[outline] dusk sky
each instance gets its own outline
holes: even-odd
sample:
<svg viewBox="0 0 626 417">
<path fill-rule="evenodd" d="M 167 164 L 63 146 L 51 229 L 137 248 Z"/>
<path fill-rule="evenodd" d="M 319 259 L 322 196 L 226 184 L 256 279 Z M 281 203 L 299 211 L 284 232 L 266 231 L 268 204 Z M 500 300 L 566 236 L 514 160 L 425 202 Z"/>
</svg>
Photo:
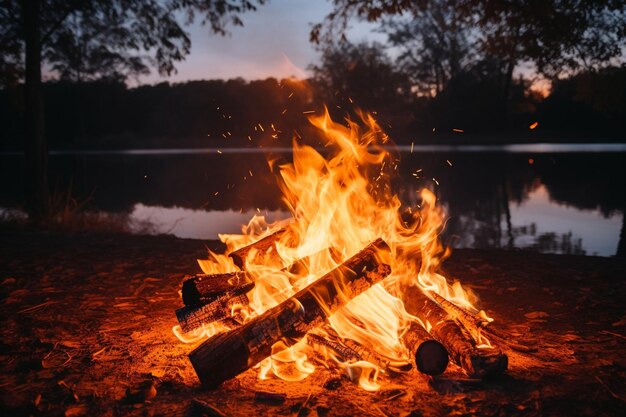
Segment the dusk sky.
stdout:
<svg viewBox="0 0 626 417">
<path fill-rule="evenodd" d="M 230 34 L 224 37 L 210 33 L 209 27 L 201 26 L 198 22 L 189 28 L 192 39 L 191 52 L 184 61 L 177 64 L 178 73 L 168 77 L 161 77 L 154 69 L 150 76 L 140 78 L 141 83 L 153 83 L 163 81 L 173 82 L 200 79 L 227 79 L 239 77 L 246 79 L 263 79 L 271 76 L 279 78 L 293 76 L 300 77 L 307 74 L 307 67 L 320 57 L 309 40 L 309 34 L 312 23 L 321 22 L 332 8 L 330 1 L 290 0 L 271 0 L 268 4 L 258 7 L 257 11 L 241 15 L 245 27 L 228 26 Z M 375 25 L 364 23 L 356 23 L 349 35 L 351 41 L 384 39 L 383 35 L 371 32 Z"/>
</svg>

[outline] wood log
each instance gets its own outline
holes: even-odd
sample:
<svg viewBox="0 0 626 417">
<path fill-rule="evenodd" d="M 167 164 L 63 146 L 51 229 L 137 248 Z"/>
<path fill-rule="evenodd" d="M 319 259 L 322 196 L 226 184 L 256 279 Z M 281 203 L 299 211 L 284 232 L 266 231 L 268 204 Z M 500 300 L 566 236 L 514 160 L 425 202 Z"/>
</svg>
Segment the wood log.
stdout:
<svg viewBox="0 0 626 417">
<path fill-rule="evenodd" d="M 343 362 L 356 362 L 364 359 L 357 352 L 335 339 L 330 339 L 321 335 L 310 333 L 306 336 L 307 345 L 319 350 L 326 348 L 332 351 Z"/>
<path fill-rule="evenodd" d="M 187 306 L 176 310 L 176 316 L 183 332 L 189 332 L 201 326 L 202 324 L 216 322 L 224 322 L 228 327 L 232 327 L 237 324 L 237 319 L 232 317 L 231 312 L 233 306 L 239 304 L 246 305 L 250 302 L 245 294 L 234 296 L 225 296 L 219 297 L 211 302 L 204 305 L 194 306 Z"/>
<path fill-rule="evenodd" d="M 407 372 L 411 370 L 413 366 L 410 362 L 399 360 L 392 360 L 378 353 L 371 349 L 366 347 L 351 339 L 342 339 L 342 341 L 346 346 L 359 354 L 363 360 L 374 364 L 383 369 L 396 373 Z"/>
<path fill-rule="evenodd" d="M 402 296 L 407 312 L 420 318 L 424 321 L 428 320 L 432 326 L 430 332 L 437 340 L 443 344 L 454 361 L 471 377 L 482 378 L 503 373 L 508 367 L 508 357 L 497 349 L 477 349 L 472 338 L 463 327 L 438 304 L 425 295 L 423 291 L 414 286 L 405 288 Z"/>
<path fill-rule="evenodd" d="M 254 282 L 248 278 L 247 273 L 239 271 L 230 273 L 209 275 L 205 274 L 200 274 L 186 280 L 182 283 L 182 297 L 183 303 L 187 306 L 197 306 L 207 304 L 221 297 L 235 297 L 246 293 L 254 287 Z"/>
<path fill-rule="evenodd" d="M 255 284 L 244 270 L 236 272 L 210 275 L 204 274 L 199 274 L 184 281 L 182 288 L 182 299 L 187 307 L 177 310 L 176 314 L 182 329 L 187 332 L 199 327 L 204 323 L 210 323 L 214 321 L 223 321 L 230 313 L 231 307 L 236 304 L 245 305 L 249 304 L 248 298 L 241 296 L 253 289 Z M 309 271 L 310 256 L 294 261 L 290 266 L 281 269 L 286 272 L 303 274 Z M 334 260 L 338 259 L 339 253 L 328 248 Z M 228 327 L 233 327 L 237 320 Z M 232 302 L 228 301 L 232 298 Z"/>
<path fill-rule="evenodd" d="M 528 353 L 537 351 L 536 347 L 529 347 L 513 341 L 508 337 L 489 325 L 490 321 L 478 316 L 467 310 L 453 303 L 442 297 L 436 293 L 432 292 L 428 294 L 447 312 L 461 323 L 467 329 L 476 334 L 483 334 L 489 339 L 492 345 L 495 339 L 500 346 L 505 345 L 511 349 L 521 352 Z"/>
<path fill-rule="evenodd" d="M 419 372 L 432 376 L 442 374 L 447 367 L 449 360 L 448 350 L 439 342 L 432 337 L 419 322 L 414 321 L 410 325 L 406 332 L 403 334 L 402 341 L 414 358 L 416 366 Z"/>
<path fill-rule="evenodd" d="M 381 255 L 389 256 L 389 247 L 382 239 L 378 239 L 339 266 L 323 276 L 285 301 L 247 322 L 239 328 L 226 333 L 219 334 L 205 341 L 189 354 L 189 358 L 200 380 L 205 387 L 213 388 L 253 366 L 271 354 L 271 346 L 283 338 L 288 344 L 300 339 L 310 330 L 322 324 L 327 318 L 353 298 L 381 280 L 391 272 L 391 268 L 381 261 Z"/>
<path fill-rule="evenodd" d="M 276 251 L 275 244 L 285 233 L 287 229 L 283 228 L 249 245 L 236 250 L 227 255 L 232 258 L 235 265 L 244 271 L 248 256 L 251 251 L 257 251 L 253 259 L 262 258 L 269 258 L 269 262 L 273 264 L 280 262 L 280 257 Z"/>
</svg>

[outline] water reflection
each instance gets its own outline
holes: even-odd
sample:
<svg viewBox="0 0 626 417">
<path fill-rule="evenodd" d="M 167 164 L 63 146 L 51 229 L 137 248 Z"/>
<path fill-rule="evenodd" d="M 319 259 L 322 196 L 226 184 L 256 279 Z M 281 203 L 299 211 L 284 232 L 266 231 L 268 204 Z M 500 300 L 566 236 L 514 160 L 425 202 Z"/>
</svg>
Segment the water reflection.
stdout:
<svg viewBox="0 0 626 417">
<path fill-rule="evenodd" d="M 241 226 L 246 223 L 255 215 L 263 215 L 269 222 L 290 218 L 290 213 L 283 211 L 249 211 L 243 212 L 231 210 L 219 211 L 196 210 L 178 207 L 147 206 L 138 202 L 133 208 L 130 214 L 130 222 L 135 231 L 140 232 L 146 228 L 141 225 L 150 224 L 152 233 L 159 234 L 172 234 L 182 238 L 205 239 L 214 239 L 221 233 L 241 233 Z"/>
<path fill-rule="evenodd" d="M 615 254 L 619 244 L 624 245 L 619 236 L 624 224 L 626 177 L 626 153 L 619 147 L 617 152 L 594 152 L 577 147 L 570 153 L 550 153 L 555 150 L 544 145 L 531 148 L 509 149 L 502 152 L 480 152 L 466 149 L 460 152 L 437 147 L 438 152 L 401 152 L 400 177 L 395 186 L 405 205 L 419 204 L 418 191 L 425 186 L 434 189 L 450 218 L 442 237 L 447 244 L 457 247 L 496 248 L 527 248 L 543 252 L 597 254 L 606 256 Z M 218 232 L 236 232 L 255 212 L 266 212 L 273 219 L 284 218 L 286 213 L 275 178 L 271 172 L 264 154 L 253 152 L 175 152 L 152 150 L 148 153 L 123 153 L 54 154 L 50 157 L 51 180 L 55 189 L 66 191 L 70 186 L 77 197 L 93 196 L 90 203 L 95 210 L 128 214 L 133 223 L 143 225 L 150 221 L 154 232 L 193 238 L 215 238 Z M 23 168 L 21 155 L 0 155 L 0 205 L 6 207 L 18 206 L 23 202 L 21 173 Z M 278 161 L 290 159 L 290 153 L 276 152 L 270 157 Z"/>
</svg>

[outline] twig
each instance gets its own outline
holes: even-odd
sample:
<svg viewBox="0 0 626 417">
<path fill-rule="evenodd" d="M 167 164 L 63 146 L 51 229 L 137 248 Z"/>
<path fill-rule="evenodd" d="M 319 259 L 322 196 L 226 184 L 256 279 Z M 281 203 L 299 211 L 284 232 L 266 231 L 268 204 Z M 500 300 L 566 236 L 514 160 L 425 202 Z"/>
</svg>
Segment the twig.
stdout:
<svg viewBox="0 0 626 417">
<path fill-rule="evenodd" d="M 197 411 L 201 411 L 202 413 L 211 417 L 226 417 L 226 414 L 225 414 L 215 407 L 207 403 L 196 398 L 192 398 L 191 404 Z"/>
<path fill-rule="evenodd" d="M 25 309 L 18 310 L 19 314 L 32 312 L 44 307 L 54 304 L 58 303 L 58 301 L 47 301 L 45 302 L 34 306 L 23 308 Z"/>
<path fill-rule="evenodd" d="M 626 400 L 614 392 L 597 376 L 595 376 L 595 378 L 607 391 L 612 397 L 623 402 L 626 402 Z"/>
<path fill-rule="evenodd" d="M 622 335 L 621 334 L 609 331 L 603 330 L 604 331 L 600 331 L 599 333 L 611 335 L 616 337 L 621 338 L 626 340 L 626 336 Z"/>
</svg>

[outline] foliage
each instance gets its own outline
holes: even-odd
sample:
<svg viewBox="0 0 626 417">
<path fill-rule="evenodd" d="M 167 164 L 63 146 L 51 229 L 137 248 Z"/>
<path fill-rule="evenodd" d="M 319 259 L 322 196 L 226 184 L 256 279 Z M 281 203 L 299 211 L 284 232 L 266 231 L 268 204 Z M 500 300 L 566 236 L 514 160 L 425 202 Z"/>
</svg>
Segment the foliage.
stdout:
<svg viewBox="0 0 626 417">
<path fill-rule="evenodd" d="M 215 33 L 226 34 L 227 24 L 242 25 L 240 14 L 254 9 L 266 0 L 89 0 L 42 0 L 41 5 L 40 22 L 42 61 L 47 68 L 59 74 L 61 78 L 76 80 L 107 78 L 119 78 L 146 73 L 150 65 L 155 65 L 160 73 L 169 74 L 175 71 L 175 63 L 182 60 L 189 52 L 191 45 L 189 34 L 184 27 L 198 19 Z M 7 83 L 22 79 L 23 63 L 25 54 L 23 9 L 24 1 L 16 0 L 1 0 L 0 6 L 0 49 L 2 82 Z"/>
<path fill-rule="evenodd" d="M 356 45 L 344 43 L 324 51 L 321 58 L 320 64 L 311 66 L 314 74 L 314 83 L 318 97 L 332 109 L 342 109 L 356 106 L 364 110 L 376 112 L 379 118 L 395 126 L 400 123 L 406 123 L 406 112 L 412 97 L 411 85 L 408 75 L 398 70 L 390 58 L 385 54 L 382 45 L 361 43 Z"/>
<path fill-rule="evenodd" d="M 413 15 L 394 19 L 390 18 L 383 20 L 382 29 L 388 36 L 389 43 L 400 51 L 397 61 L 402 71 L 409 75 L 419 94 L 433 96 L 441 92 L 447 85 L 449 81 L 459 76 L 462 71 L 474 64 L 479 58 L 476 49 L 477 38 L 471 20 L 467 19 L 447 0 L 430 1 L 430 7 L 416 10 Z"/>
<path fill-rule="evenodd" d="M 333 0 L 334 8 L 324 21 L 313 26 L 310 37 L 316 43 L 333 44 L 335 39 L 345 39 L 345 34 L 350 20 L 355 18 L 370 21 L 379 21 L 386 17 L 402 17 L 409 20 L 413 26 L 408 33 L 418 34 L 417 39 L 429 40 L 419 30 L 434 22 L 437 28 L 445 28 L 441 21 L 428 21 L 428 17 L 436 15 L 441 9 L 455 13 L 453 21 L 472 29 L 477 37 L 476 45 L 480 52 L 516 64 L 520 62 L 532 62 L 539 72 L 555 78 L 563 73 L 617 65 L 623 61 L 623 49 L 626 45 L 626 5 L 623 1 L 607 0 L 592 1 L 580 0 L 513 0 L 504 2 L 499 0 L 421 0 L 417 1 L 399 0 Z M 449 33 L 454 33 L 454 28 L 450 28 Z"/>
</svg>

